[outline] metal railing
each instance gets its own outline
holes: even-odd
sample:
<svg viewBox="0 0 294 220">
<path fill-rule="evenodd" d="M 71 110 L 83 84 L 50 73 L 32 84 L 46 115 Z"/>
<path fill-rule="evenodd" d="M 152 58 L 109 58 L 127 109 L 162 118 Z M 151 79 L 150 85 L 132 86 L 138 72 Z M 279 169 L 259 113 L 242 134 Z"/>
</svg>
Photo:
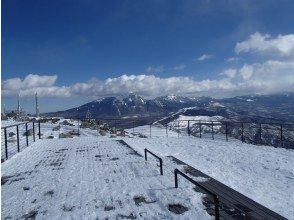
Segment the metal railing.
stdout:
<svg viewBox="0 0 294 220">
<path fill-rule="evenodd" d="M 3 143 L 1 143 L 2 152 L 1 157 L 1 162 L 8 159 L 26 147 L 28 147 L 30 143 L 35 142 L 36 140 L 36 134 L 40 140 L 41 138 L 41 129 L 40 122 L 22 122 L 24 123 L 20 123 L 3 127 L 1 127 L 2 139 Z M 36 123 L 38 124 L 37 129 L 36 127 Z"/>
<path fill-rule="evenodd" d="M 152 152 L 145 148 L 144 150 L 145 158 L 146 162 L 147 160 L 147 152 L 159 160 L 160 166 L 160 174 L 163 175 L 163 162 L 161 157 L 160 159 L 160 157 L 156 155 Z"/>
<path fill-rule="evenodd" d="M 95 121 L 98 125 L 107 124 L 115 130 L 123 129 L 136 136 L 143 137 L 158 137 L 156 136 L 167 137 L 193 136 L 195 137 L 217 139 L 222 138 L 227 141 L 230 139 L 237 139 L 243 142 L 258 145 L 269 145 L 277 147 L 291 148 L 294 149 L 294 123 L 265 123 L 233 121 L 210 121 L 188 120 L 177 120 L 169 122 L 162 120 L 157 120 L 150 118 L 141 118 L 135 119 L 131 118 L 127 119 L 99 119 L 89 119 L 87 120 Z M 79 124 L 83 124 L 87 119 L 79 119 Z"/>
<path fill-rule="evenodd" d="M 214 200 L 215 212 L 215 219 L 218 220 L 219 220 L 220 217 L 219 212 L 219 199 L 217 195 L 206 188 L 188 176 L 179 170 L 177 169 L 174 170 L 175 182 L 175 188 L 178 188 L 178 175 L 180 175 L 190 182 L 197 186 L 212 196 Z"/>
</svg>

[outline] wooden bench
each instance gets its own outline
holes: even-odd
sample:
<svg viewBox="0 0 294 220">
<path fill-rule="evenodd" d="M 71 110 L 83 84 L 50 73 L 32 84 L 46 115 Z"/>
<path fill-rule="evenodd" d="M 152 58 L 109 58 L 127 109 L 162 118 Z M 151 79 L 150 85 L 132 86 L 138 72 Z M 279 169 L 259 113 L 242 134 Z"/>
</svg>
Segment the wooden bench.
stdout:
<svg viewBox="0 0 294 220">
<path fill-rule="evenodd" d="M 224 219 L 257 219 L 278 220 L 287 219 L 249 198 L 229 187 L 209 176 L 178 159 L 172 156 L 167 156 L 172 160 L 179 165 L 179 169 L 188 175 L 195 177 L 202 177 L 207 179 L 207 181 L 195 181 L 203 187 L 214 193 L 219 196 L 220 204 L 220 216 Z M 213 198 L 207 194 L 207 198 L 206 205 L 213 204 Z M 195 187 L 194 189 L 201 192 L 205 193 L 205 191 L 201 190 L 200 187 Z"/>
</svg>

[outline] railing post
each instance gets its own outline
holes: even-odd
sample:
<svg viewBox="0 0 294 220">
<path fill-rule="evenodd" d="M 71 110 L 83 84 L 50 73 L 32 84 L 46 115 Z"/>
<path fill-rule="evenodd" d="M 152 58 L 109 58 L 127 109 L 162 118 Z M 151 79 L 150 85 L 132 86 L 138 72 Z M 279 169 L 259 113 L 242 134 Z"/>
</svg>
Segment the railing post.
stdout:
<svg viewBox="0 0 294 220">
<path fill-rule="evenodd" d="M 135 123 L 133 120 L 133 132 L 134 134 Z"/>
<path fill-rule="evenodd" d="M 260 122 L 259 127 L 259 139 L 261 145 L 262 143 L 262 125 Z"/>
<path fill-rule="evenodd" d="M 226 141 L 228 141 L 228 129 L 227 122 L 225 122 L 225 131 L 226 137 Z"/>
<path fill-rule="evenodd" d="M 145 147 L 144 152 L 145 159 L 147 162 L 147 149 Z"/>
<path fill-rule="evenodd" d="M 161 158 L 159 158 L 160 164 L 160 174 L 163 175 L 163 163 Z"/>
<path fill-rule="evenodd" d="M 28 148 L 28 127 L 27 123 L 25 123 L 26 133 L 26 144 Z"/>
<path fill-rule="evenodd" d="M 33 128 L 33 140 L 35 143 L 35 124 L 36 123 L 32 122 Z"/>
<path fill-rule="evenodd" d="M 7 144 L 8 146 L 7 137 L 7 130 L 5 127 L 4 131 L 5 145 L 5 151 L 6 161 L 8 158 L 8 148 Z"/>
<path fill-rule="evenodd" d="M 176 169 L 174 170 L 175 180 L 175 188 L 178 188 L 178 169 Z"/>
<path fill-rule="evenodd" d="M 166 137 L 168 137 L 168 126 L 167 122 L 165 126 L 166 130 Z"/>
<path fill-rule="evenodd" d="M 187 126 L 188 132 L 189 137 L 190 135 L 190 120 L 188 120 L 188 128 Z"/>
<path fill-rule="evenodd" d="M 17 149 L 19 153 L 20 151 L 19 138 L 19 127 L 20 126 L 16 125 L 17 137 Z"/>
<path fill-rule="evenodd" d="M 241 139 L 243 143 L 244 141 L 244 125 L 242 121 L 241 128 Z"/>
<path fill-rule="evenodd" d="M 280 124 L 280 144 L 282 148 L 283 146 L 283 126 L 284 125 Z"/>
<path fill-rule="evenodd" d="M 211 122 L 212 130 L 212 138 L 214 141 L 214 126 L 213 128 L 214 124 L 215 123 Z"/>
<path fill-rule="evenodd" d="M 201 122 L 199 122 L 200 130 L 200 138 L 202 138 L 202 133 L 201 135 L 202 131 L 202 127 Z"/>
<path fill-rule="evenodd" d="M 80 119 L 78 119 L 78 133 L 80 136 Z M 99 122 L 98 120 L 98 124 L 99 126 Z"/>
<path fill-rule="evenodd" d="M 38 127 L 39 133 L 38 131 L 39 139 L 41 139 L 41 130 L 40 121 L 38 121 Z"/>
</svg>

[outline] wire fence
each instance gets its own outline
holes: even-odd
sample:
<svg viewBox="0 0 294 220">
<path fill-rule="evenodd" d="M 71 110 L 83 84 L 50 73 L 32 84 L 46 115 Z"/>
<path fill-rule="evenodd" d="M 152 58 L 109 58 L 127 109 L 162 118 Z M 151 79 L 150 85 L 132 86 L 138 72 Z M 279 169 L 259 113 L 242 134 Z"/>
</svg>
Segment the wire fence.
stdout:
<svg viewBox="0 0 294 220">
<path fill-rule="evenodd" d="M 51 119 L 43 119 L 36 121 L 26 122 L 1 128 L 1 161 L 6 160 L 30 145 L 37 140 L 42 138 L 46 139 L 61 138 L 71 138 L 77 136 L 103 136 L 110 135 L 110 137 L 137 137 L 141 138 L 156 137 L 176 137 L 180 138 L 186 136 L 223 140 L 225 141 L 238 140 L 247 143 L 258 145 L 266 145 L 294 149 L 294 123 L 286 123 L 282 124 L 276 123 L 257 123 L 229 121 L 208 121 L 186 120 L 178 120 L 166 122 L 153 118 L 139 118 L 135 119 L 131 118 L 119 119 L 58 119 L 55 118 Z"/>
</svg>

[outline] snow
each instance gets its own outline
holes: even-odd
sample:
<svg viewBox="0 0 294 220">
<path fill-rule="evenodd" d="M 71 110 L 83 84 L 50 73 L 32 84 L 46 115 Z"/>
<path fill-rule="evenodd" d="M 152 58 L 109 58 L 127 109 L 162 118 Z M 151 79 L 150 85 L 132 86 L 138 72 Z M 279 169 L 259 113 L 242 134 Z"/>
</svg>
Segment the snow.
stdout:
<svg viewBox="0 0 294 220">
<path fill-rule="evenodd" d="M 120 199 L 130 203 L 131 197 L 126 199 L 127 194 L 134 196 L 129 186 L 124 185 L 136 180 L 124 178 L 133 172 L 138 173 L 141 182 L 133 187 L 140 189 L 146 198 L 164 198 L 163 194 L 173 194 L 172 187 L 173 181 L 169 173 L 166 180 L 157 180 L 158 176 L 154 176 L 159 170 L 148 170 L 147 164 L 141 164 L 141 160 L 126 158 L 126 161 L 119 160 L 116 169 L 120 170 L 119 165 L 125 166 L 117 178 L 123 179 L 109 186 L 99 178 L 108 174 L 113 162 L 105 161 L 98 166 L 90 158 L 100 150 L 104 156 L 113 147 L 120 149 L 122 147 L 109 138 L 109 134 L 105 137 L 100 136 L 97 130 L 85 129 L 80 129 L 80 137 L 75 136 L 71 139 L 59 139 L 45 140 L 50 135 L 57 139 L 60 131 L 52 131 L 52 128 L 58 126 L 64 119 L 55 124 L 49 123 L 41 124 L 42 139 L 32 145 L 2 164 L 2 175 L 22 174 L 18 177 L 26 179 L 2 186 L 2 201 L 7 201 L 4 207 L 16 217 L 37 207 L 41 207 L 40 212 L 52 206 L 52 210 L 43 215 L 46 217 L 66 218 L 73 215 L 77 218 L 84 218 L 86 211 L 93 213 L 93 218 L 98 214 L 105 217 L 102 206 L 107 206 L 109 199 L 104 205 L 102 195 L 108 198 L 114 198 L 118 185 L 124 193 Z M 293 195 L 294 189 L 294 150 L 264 146 L 250 145 L 230 138 L 228 142 L 217 138 L 213 140 L 206 138 L 189 137 L 186 132 L 187 122 L 181 124 L 178 131 L 175 122 L 171 122 L 167 128 L 159 124 L 152 124 L 150 137 L 150 125 L 140 126 L 133 129 L 126 129 L 130 138 L 123 139 L 140 153 L 146 148 L 162 156 L 172 155 L 181 160 L 274 211 L 290 219 L 294 219 L 294 199 Z M 133 209 L 135 213 L 150 212 L 149 208 L 133 206 L 129 209 L 123 208 L 113 200 L 115 208 L 113 216 L 123 213 L 122 210 L 128 210 L 123 214 L 128 215 Z M 217 116 L 188 116 L 180 115 L 180 120 L 200 120 L 204 122 L 222 119 Z M 203 208 L 198 195 L 189 199 L 188 203 L 181 197 L 181 202 L 190 207 L 196 207 L 196 211 L 200 216 L 199 206 Z M 49 161 L 53 162 L 64 158 L 64 169 L 58 173 L 50 169 Z M 61 134 L 73 130 L 77 130 L 77 121 L 69 121 L 73 126 L 61 126 Z M 145 204 L 155 212 L 162 212 L 167 203 L 158 205 Z M 54 157 L 52 153 L 66 147 L 68 152 L 59 157 Z M 54 202 L 42 194 L 52 189 L 55 193 Z M 97 210 L 93 208 L 92 198 L 89 194 L 94 194 L 100 208 Z M 64 206 L 76 206 L 73 211 L 64 213 L 60 208 Z M 43 164 L 29 176 L 25 172 L 34 170 L 34 166 L 39 162 Z M 163 191 L 150 189 L 153 183 L 147 179 L 148 175 L 153 180 L 155 185 Z M 36 203 L 24 202 L 28 198 L 36 198 Z M 112 152 L 114 157 L 122 152 L 123 148 Z M 33 190 L 26 191 L 22 189 L 29 184 Z M 84 158 L 76 151 L 85 149 Z M 110 173 L 109 182 L 115 178 Z M 101 196 L 95 194 L 95 190 L 101 192 Z M 20 133 L 24 131 L 24 127 L 20 127 Z M 17 206 L 20 211 L 13 212 Z M 145 138 L 138 138 L 142 133 Z M 49 183 L 42 183 L 43 178 Z M 138 165 L 140 169 L 136 169 L 134 164 Z M 191 121 L 190 125 L 193 130 L 193 122 Z M 141 183 L 147 183 L 146 187 Z M 98 190 L 97 186 L 101 186 Z"/>
<path fill-rule="evenodd" d="M 194 192 L 191 187 L 182 186 L 176 189 L 172 178 L 167 175 L 160 176 L 158 170 L 151 162 L 145 162 L 143 158 L 134 154 L 132 150 L 115 141 L 108 138 L 85 138 L 42 140 L 32 145 L 2 164 L 2 179 L 6 181 L 2 186 L 2 218 L 10 218 L 15 219 L 32 217 L 36 214 L 36 219 L 120 219 L 124 218 L 155 219 L 212 219 L 204 209 L 201 199 L 203 194 Z M 181 204 L 189 209 L 185 212 L 179 215 L 168 210 L 169 204 Z"/>
<path fill-rule="evenodd" d="M 201 171 L 209 175 L 248 197 L 280 214 L 290 219 L 294 219 L 294 199 L 293 195 L 294 189 L 294 151 L 286 149 L 266 146 L 259 146 L 247 144 L 234 140 L 227 142 L 220 140 L 213 140 L 196 138 L 194 137 L 183 136 L 179 138 L 173 137 L 162 137 L 139 139 L 141 138 L 126 139 L 125 141 L 139 152 L 143 153 L 143 148 L 147 148 L 159 155 L 164 156 L 172 155 Z"/>
<path fill-rule="evenodd" d="M 217 107 L 226 107 L 218 102 L 215 102 L 211 104 L 214 106 Z"/>
<path fill-rule="evenodd" d="M 191 116 L 179 115 L 179 118 L 176 120 L 192 120 L 204 122 L 219 121 L 224 120 L 224 117 L 220 116 Z"/>
<path fill-rule="evenodd" d="M 22 122 L 18 122 L 12 119 L 7 119 L 9 120 L 1 120 L 1 127 L 7 127 L 5 126 L 15 125 L 20 123 Z"/>
</svg>

